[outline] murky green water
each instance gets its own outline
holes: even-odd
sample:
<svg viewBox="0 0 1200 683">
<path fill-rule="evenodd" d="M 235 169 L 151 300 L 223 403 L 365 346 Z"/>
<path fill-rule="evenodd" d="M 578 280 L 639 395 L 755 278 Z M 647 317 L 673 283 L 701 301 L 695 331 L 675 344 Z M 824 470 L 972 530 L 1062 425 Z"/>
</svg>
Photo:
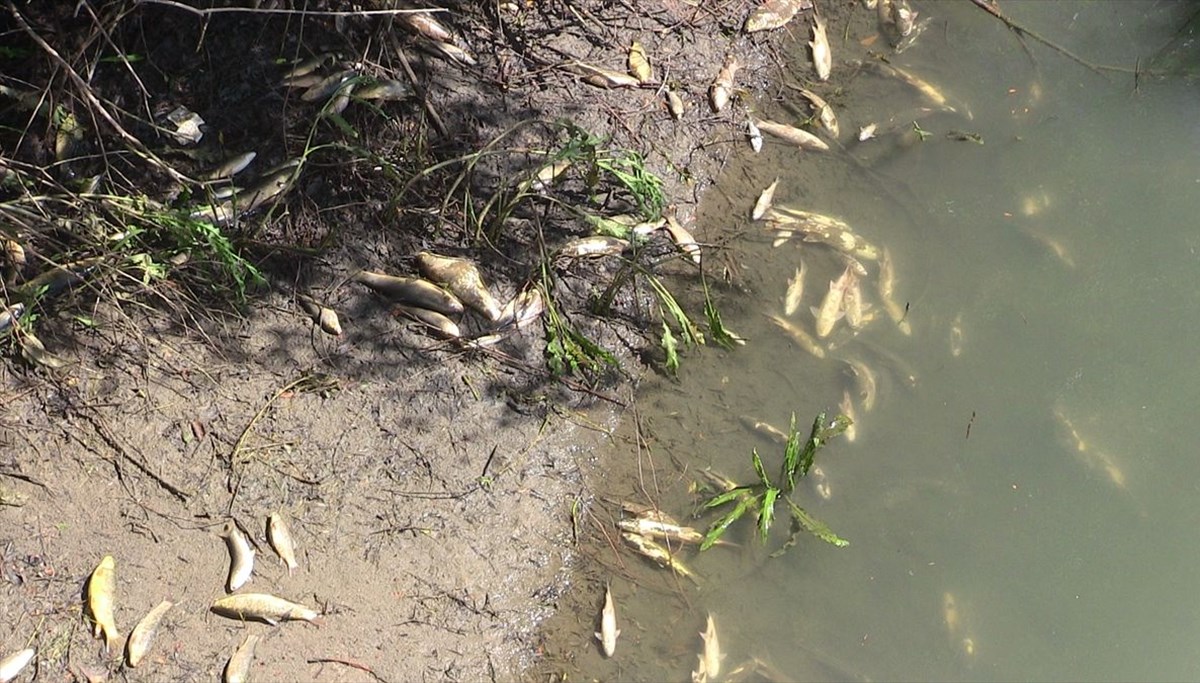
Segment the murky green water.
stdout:
<svg viewBox="0 0 1200 683">
<path fill-rule="evenodd" d="M 781 449 L 742 426 L 737 417 L 748 414 L 785 428 L 792 410 L 804 424 L 857 388 L 842 362 L 807 355 L 763 317 L 780 309 L 787 278 L 802 258 L 808 270 L 804 305 L 793 321 L 812 330 L 809 312 L 842 268 L 831 250 L 795 241 L 773 249 L 767 232 L 744 219 L 761 188 L 781 176 L 777 202 L 841 217 L 895 256 L 900 301 L 908 303 L 913 335 L 906 338 L 883 316 L 852 338 L 839 322 L 835 356 L 859 358 L 880 374 L 877 406 L 860 415 L 856 442 L 836 442 L 818 456 L 833 493 L 827 502 L 805 488 L 795 498 L 852 544 L 839 550 L 807 536 L 783 558 L 772 559 L 750 539 L 748 524 L 734 531 L 744 547 L 684 555 L 705 578 L 704 585 L 663 596 L 618 579 L 613 587 L 626 624 L 618 659 L 596 663 L 595 676 L 685 680 L 694 662 L 706 610 L 717 616 L 728 669 L 753 654 L 798 679 L 1164 680 L 1200 678 L 1200 508 L 1194 504 L 1200 485 L 1200 354 L 1200 96 L 1194 84 L 1143 78 L 1136 93 L 1131 74 L 1097 74 L 1030 41 L 1033 61 L 1001 24 L 967 2 L 916 4 L 935 21 L 915 46 L 894 60 L 968 105 L 974 119 L 944 114 L 919 120 L 929 139 L 902 148 L 887 137 L 849 148 L 870 174 L 834 156 L 795 152 L 771 141 L 761 155 L 736 158 L 705 213 L 710 235 L 745 233 L 728 244 L 750 292 L 722 295 L 727 324 L 752 341 L 732 354 L 711 350 L 685 358 L 681 381 L 646 389 L 639 400 L 643 428 L 654 446 L 662 505 L 683 517 L 692 505 L 666 454 L 690 468 L 714 467 L 740 480 L 752 480 L 748 451 L 756 445 L 775 471 Z M 1163 2 L 1006 2 L 1007 13 L 1091 61 L 1130 67 L 1169 41 L 1195 5 Z M 923 103 L 911 90 L 862 72 L 831 97 L 845 132 Z M 837 24 L 834 59 L 862 54 L 859 45 L 842 46 Z M 951 129 L 981 134 L 985 145 L 945 138 Z M 1069 418 L 1087 448 L 1082 454 L 1055 411 Z M 948 594 L 958 607 L 953 629 L 943 611 Z M 961 354 L 952 354 L 951 329 L 961 325 Z"/>
</svg>

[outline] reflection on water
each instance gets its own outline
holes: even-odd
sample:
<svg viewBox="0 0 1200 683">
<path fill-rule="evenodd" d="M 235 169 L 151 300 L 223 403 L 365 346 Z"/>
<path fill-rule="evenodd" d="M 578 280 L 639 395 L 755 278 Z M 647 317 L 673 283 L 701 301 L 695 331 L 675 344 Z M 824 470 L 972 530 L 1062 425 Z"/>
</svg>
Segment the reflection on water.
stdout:
<svg viewBox="0 0 1200 683">
<path fill-rule="evenodd" d="M 835 249 L 794 237 L 773 248 L 774 233 L 755 222 L 735 248 L 752 296 L 724 294 L 725 323 L 752 341 L 734 353 L 708 350 L 685 360 L 679 382 L 644 390 L 639 409 L 656 448 L 692 470 L 710 467 L 751 482 L 750 447 L 775 463 L 782 449 L 753 422 L 785 427 L 793 410 L 802 424 L 818 412 L 847 405 L 859 415 L 855 441 L 839 440 L 818 456 L 820 488 L 798 490 L 796 499 L 852 544 L 839 550 L 807 536 L 783 558 L 768 559 L 785 534 L 760 548 L 745 522 L 732 533 L 741 546 L 683 555 L 704 580 L 700 590 L 676 583 L 664 592 L 614 583 L 627 627 L 618 656 L 621 678 L 686 680 L 695 663 L 706 612 L 717 615 L 726 675 L 744 664 L 746 679 L 1197 679 L 1195 644 L 1200 637 L 1200 544 L 1195 543 L 1199 429 L 1200 365 L 1193 347 L 1200 329 L 1200 131 L 1195 86 L 1117 72 L 1096 73 L 1014 34 L 969 2 L 913 4 L 933 21 L 917 43 L 893 62 L 944 90 L 960 111 L 927 113 L 929 97 L 885 74 L 846 66 L 846 59 L 863 57 L 861 16 L 843 43 L 844 25 L 831 25 L 837 88 L 820 91 L 840 117 L 845 153 L 798 155 L 770 138 L 761 154 L 736 161 L 706 214 L 714 227 L 748 214 L 760 192 L 779 176 L 775 205 L 836 217 L 894 259 L 897 314 L 884 301 L 878 258 L 859 253 L 868 274 L 857 276 Z M 1169 42 L 1192 11 L 1186 3 L 1003 3 L 1003 10 L 1087 60 L 1131 68 Z M 856 332 L 845 312 L 822 337 L 815 328 L 832 281 L 859 280 L 865 321 Z M 692 510 L 684 476 L 661 503 L 682 518 Z M 826 358 L 815 358 L 787 324 L 818 340 Z M 789 108 L 765 104 L 770 119 L 795 122 Z M 876 139 L 857 143 L 855 130 L 877 123 Z"/>
</svg>

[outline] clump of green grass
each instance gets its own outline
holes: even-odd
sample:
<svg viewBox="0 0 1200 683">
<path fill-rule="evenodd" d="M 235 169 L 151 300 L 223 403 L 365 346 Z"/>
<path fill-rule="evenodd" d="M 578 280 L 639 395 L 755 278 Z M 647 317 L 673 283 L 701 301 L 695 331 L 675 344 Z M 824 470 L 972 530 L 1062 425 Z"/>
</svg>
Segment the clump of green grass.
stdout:
<svg viewBox="0 0 1200 683">
<path fill-rule="evenodd" d="M 851 423 L 848 417 L 839 415 L 827 426 L 826 415 L 823 411 L 814 420 L 807 440 L 801 445 L 794 412 L 791 419 L 779 477 L 772 481 L 757 450 L 752 448 L 751 458 L 758 480 L 754 483 L 734 486 L 710 498 L 704 505 L 705 509 L 713 510 L 732 505 L 724 514 L 710 525 L 700 549 L 706 550 L 718 542 L 733 524 L 750 512 L 757 514 L 757 534 L 761 542 L 765 544 L 775 519 L 776 506 L 782 501 L 786 506 L 792 522 L 788 540 L 771 557 L 780 556 L 796 543 L 800 531 L 806 531 L 837 547 L 844 547 L 849 543 L 835 534 L 828 526 L 816 519 L 791 499 L 797 482 L 807 475 L 812 466 L 816 453 L 831 439 L 843 433 Z"/>
</svg>

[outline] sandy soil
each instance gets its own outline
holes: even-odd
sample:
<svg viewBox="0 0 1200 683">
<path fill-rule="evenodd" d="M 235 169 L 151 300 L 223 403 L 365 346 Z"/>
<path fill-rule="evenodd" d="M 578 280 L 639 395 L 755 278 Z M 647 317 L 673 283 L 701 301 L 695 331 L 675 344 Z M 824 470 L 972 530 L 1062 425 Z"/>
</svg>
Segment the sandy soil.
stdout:
<svg viewBox="0 0 1200 683">
<path fill-rule="evenodd" d="M 510 296 L 539 272 L 538 244 L 556 245 L 588 230 L 562 212 L 515 212 L 491 242 L 480 244 L 465 228 L 463 197 L 444 204 L 453 175 L 433 176 L 397 201 L 397 180 L 368 163 L 315 155 L 294 192 L 244 233 L 247 254 L 270 279 L 239 309 L 182 296 L 170 280 L 127 291 L 118 275 L 81 286 L 42 311 L 38 336 L 68 365 L 56 371 L 26 365 L 14 347 L 0 374 L 0 654 L 36 646 L 39 681 L 118 675 L 134 680 L 213 680 L 246 632 L 263 635 L 252 671 L 259 680 L 513 680 L 539 661 L 539 626 L 571 586 L 579 519 L 592 501 L 596 450 L 620 416 L 651 340 L 644 291 L 621 292 L 611 316 L 589 315 L 587 300 L 610 282 L 617 267 L 605 261 L 556 274 L 562 310 L 621 357 L 625 370 L 558 382 L 543 371 L 543 331 L 530 328 L 489 352 L 465 351 L 393 316 L 382 300 L 346 278 L 361 267 L 414 274 L 412 255 L 423 248 L 474 257 L 500 296 Z M 98 18 L 29 15 L 31 26 L 78 65 L 97 56 L 71 37 L 102 23 L 125 51 L 145 56 L 137 70 L 156 107 L 182 103 L 201 114 L 227 151 L 256 149 L 264 168 L 298 153 L 310 138 L 364 148 L 409 170 L 474 151 L 517 123 L 568 118 L 618 149 L 640 150 L 685 224 L 734 145 L 743 144 L 743 109 L 712 115 L 704 93 L 730 51 L 742 58 L 737 84 L 753 97 L 778 70 L 774 49 L 787 32 L 742 36 L 739 29 L 753 3 L 666 0 L 636 6 L 588 0 L 563 3 L 454 3 L 445 21 L 479 60 L 475 67 L 455 65 L 417 49 L 412 36 L 385 18 L 242 14 L 195 16 L 173 7 L 142 5 Z M 408 58 L 423 100 L 381 105 L 387 117 L 353 105 L 344 116 L 360 137 L 348 140 L 329 125 L 312 132 L 313 107 L 278 85 L 278 60 L 336 50 L 374 73 L 406 77 L 400 54 Z M 322 611 L 319 623 L 245 624 L 215 616 L 208 608 L 223 592 L 229 561 L 220 530 L 232 518 L 259 549 L 251 590 L 281 595 Z M 89 573 L 105 554 L 116 561 L 116 621 L 124 635 L 160 599 L 175 600 L 149 657 L 137 670 L 123 669 L 83 622 L 81 594 Z M 621 71 L 631 41 L 643 42 L 657 71 L 688 103 L 681 121 L 671 119 L 658 88 L 601 90 L 557 67 L 574 58 Z M 272 511 L 285 515 L 300 548 L 300 569 L 290 576 L 266 543 L 265 520 Z M 515 169 L 535 166 L 529 155 L 516 152 L 482 162 L 467 186 L 484 198 Z M 135 111 L 140 92 L 120 66 L 103 66 L 90 82 L 107 100 Z M 326 337 L 295 307 L 295 292 L 313 292 L 340 313 L 344 335 Z M 527 124 L 505 143 L 512 150 L 547 149 L 561 142 L 560 128 Z M 32 44 L 6 68 L 36 84 L 50 82 L 43 53 Z M 36 155 L 52 141 L 29 136 L 20 151 Z M 144 192 L 164 192 L 162 179 L 147 175 Z"/>
</svg>

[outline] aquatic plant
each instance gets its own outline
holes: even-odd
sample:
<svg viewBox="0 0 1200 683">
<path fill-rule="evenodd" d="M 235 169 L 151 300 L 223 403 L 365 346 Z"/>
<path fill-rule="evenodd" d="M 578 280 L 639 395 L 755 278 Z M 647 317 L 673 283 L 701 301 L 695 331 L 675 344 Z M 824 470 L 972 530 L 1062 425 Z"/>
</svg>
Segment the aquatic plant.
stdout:
<svg viewBox="0 0 1200 683">
<path fill-rule="evenodd" d="M 801 445 L 795 414 L 792 414 L 779 477 L 772 481 L 756 448 L 751 451 L 751 460 L 759 481 L 739 486 L 733 483 L 705 503 L 703 508 L 711 510 L 733 504 L 732 508 L 711 524 L 700 547 L 704 551 L 716 544 L 734 523 L 751 511 L 757 514 L 757 536 L 765 545 L 775 518 L 775 508 L 782 501 L 786 506 L 792 522 L 788 540 L 770 556 L 777 557 L 796 544 L 800 531 L 806 531 L 837 547 L 844 547 L 849 543 L 835 534 L 828 526 L 816 519 L 791 499 L 797 481 L 806 476 L 811 468 L 817 451 L 831 439 L 843 433 L 853 422 L 847 417 L 839 414 L 826 426 L 826 414 L 822 411 L 814 420 L 807 440 Z"/>
</svg>

